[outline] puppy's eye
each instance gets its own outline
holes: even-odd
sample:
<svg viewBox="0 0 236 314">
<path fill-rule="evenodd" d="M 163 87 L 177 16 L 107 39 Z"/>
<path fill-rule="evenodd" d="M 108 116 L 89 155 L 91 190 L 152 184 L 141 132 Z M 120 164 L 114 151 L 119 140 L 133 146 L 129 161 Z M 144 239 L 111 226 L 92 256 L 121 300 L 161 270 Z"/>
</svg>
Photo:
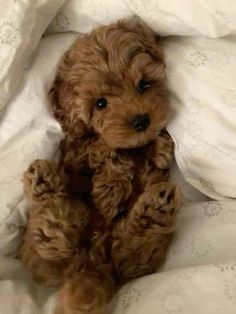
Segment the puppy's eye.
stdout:
<svg viewBox="0 0 236 314">
<path fill-rule="evenodd" d="M 99 110 L 103 109 L 107 107 L 107 100 L 104 98 L 99 98 L 96 103 L 96 108 Z"/>
<path fill-rule="evenodd" d="M 146 89 L 150 88 L 152 84 L 150 81 L 147 81 L 143 79 L 141 79 L 136 87 L 136 88 L 139 93 L 143 93 Z"/>
</svg>

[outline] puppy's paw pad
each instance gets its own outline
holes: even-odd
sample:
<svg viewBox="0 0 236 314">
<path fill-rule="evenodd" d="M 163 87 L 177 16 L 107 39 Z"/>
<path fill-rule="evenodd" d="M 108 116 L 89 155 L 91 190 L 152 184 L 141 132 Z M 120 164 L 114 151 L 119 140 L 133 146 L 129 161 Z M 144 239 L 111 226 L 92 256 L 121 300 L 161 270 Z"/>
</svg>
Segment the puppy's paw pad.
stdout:
<svg viewBox="0 0 236 314">
<path fill-rule="evenodd" d="M 44 160 L 40 160 L 38 159 L 31 163 L 31 164 L 28 169 L 24 174 L 23 176 L 24 188 L 25 192 L 28 196 L 39 197 L 44 194 L 47 193 L 54 193 L 59 187 L 59 181 L 60 181 L 57 173 L 57 169 L 48 161 Z"/>
<path fill-rule="evenodd" d="M 152 198 L 151 207 L 159 211 L 160 212 L 164 213 L 166 212 L 175 213 L 176 211 L 179 207 L 181 200 L 181 195 L 179 187 L 175 185 L 168 182 L 163 182 L 155 186 L 155 191 Z"/>
</svg>

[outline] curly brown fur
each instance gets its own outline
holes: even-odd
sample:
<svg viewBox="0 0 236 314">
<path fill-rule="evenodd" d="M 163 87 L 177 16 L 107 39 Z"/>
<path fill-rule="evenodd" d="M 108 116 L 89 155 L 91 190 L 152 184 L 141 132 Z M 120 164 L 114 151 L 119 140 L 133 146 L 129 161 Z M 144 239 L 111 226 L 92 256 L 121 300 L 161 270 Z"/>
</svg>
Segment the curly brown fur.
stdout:
<svg viewBox="0 0 236 314">
<path fill-rule="evenodd" d="M 168 182 L 169 165 L 173 155 L 173 142 L 165 130 L 168 114 L 168 103 L 164 89 L 165 68 L 160 40 L 150 29 L 135 20 L 129 20 L 102 27 L 77 40 L 65 54 L 60 62 L 56 79 L 50 95 L 56 118 L 60 121 L 66 136 L 61 145 L 61 160 L 57 166 L 48 161 L 38 160 L 32 163 L 24 175 L 24 189 L 29 202 L 29 220 L 21 250 L 22 258 L 36 280 L 49 285 L 61 285 L 56 314 L 88 313 L 93 314 L 107 314 L 107 304 L 119 286 L 129 280 L 154 272 L 164 259 L 171 235 L 174 229 L 175 218 L 180 202 L 180 191 L 176 186 Z"/>
</svg>

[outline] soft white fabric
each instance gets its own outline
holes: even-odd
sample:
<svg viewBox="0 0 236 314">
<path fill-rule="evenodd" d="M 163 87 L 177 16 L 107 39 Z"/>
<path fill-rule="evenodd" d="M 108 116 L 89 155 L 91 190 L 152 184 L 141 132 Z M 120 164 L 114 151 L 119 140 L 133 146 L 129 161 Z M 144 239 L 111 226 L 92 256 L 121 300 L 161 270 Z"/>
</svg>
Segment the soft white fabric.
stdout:
<svg viewBox="0 0 236 314">
<path fill-rule="evenodd" d="M 18 260 L 14 260 L 6 257 L 0 257 L 0 301 L 1 313 L 12 314 L 53 314 L 54 305 L 55 301 L 55 290 L 40 286 L 33 282 L 24 269 L 22 265 Z"/>
<path fill-rule="evenodd" d="M 55 292 L 32 282 L 19 261 L 13 258 L 21 241 L 22 232 L 27 220 L 26 204 L 22 196 L 21 175 L 31 160 L 38 158 L 53 158 L 59 142 L 63 135 L 57 122 L 52 117 L 46 96 L 52 82 L 59 57 L 74 39 L 74 34 L 54 35 L 46 36 L 41 42 L 34 54 L 27 58 L 36 46 L 40 36 L 62 3 L 65 3 L 47 30 L 47 34 L 69 31 L 84 33 L 101 24 L 107 24 L 121 17 L 126 17 L 135 13 L 143 19 L 155 30 L 167 35 L 203 35 L 211 37 L 218 37 L 235 33 L 236 13 L 234 0 L 203 0 L 173 1 L 155 0 L 146 1 L 80 0 L 54 1 L 0 0 L 0 110 L 5 105 L 5 110 L 0 113 L 0 289 L 0 307 L 2 313 L 13 314 L 52 314 L 55 298 Z M 185 195 L 185 205 L 181 208 L 175 236 L 166 261 L 158 273 L 135 281 L 125 286 L 111 305 L 113 314 L 132 314 L 137 313 L 158 314 L 236 314 L 236 201 L 208 201 L 206 197 L 189 185 L 173 166 L 172 180 L 180 183 Z M 233 89 L 235 85 L 235 40 L 233 36 L 223 39 L 216 39 L 189 37 L 168 38 L 165 43 L 166 59 L 173 114 L 169 129 L 176 142 L 176 158 L 181 170 L 188 181 L 206 194 L 215 198 L 232 195 L 234 186 L 233 172 L 234 162 L 234 111 L 235 97 Z M 21 80 L 20 88 L 13 94 Z"/>
<path fill-rule="evenodd" d="M 0 111 L 5 105 L 9 98 L 13 96 L 14 91 L 20 82 L 24 65 L 36 47 L 43 33 L 61 5 L 64 3 L 64 0 L 32 0 L 0 0 Z"/>
<path fill-rule="evenodd" d="M 175 38 L 167 41 L 165 46 L 168 81 L 169 89 L 172 95 L 171 100 L 173 111 L 169 126 L 169 130 L 176 143 L 175 151 L 177 162 L 186 180 L 195 187 L 212 198 L 219 199 L 226 197 L 236 197 L 236 101 L 236 37 L 228 37 L 220 39 L 198 38 Z"/>
<path fill-rule="evenodd" d="M 177 35 L 192 36 L 201 35 L 211 37 L 218 37 L 236 33 L 236 21 L 235 17 L 236 11 L 236 2 L 233 0 L 150 0 L 121 0 L 117 1 L 111 0 L 67 0 L 49 27 L 49 32 L 62 32 L 70 30 L 78 32 L 87 32 L 96 26 L 110 23 L 120 18 L 128 17 L 134 14 L 138 15 L 142 19 L 151 27 L 159 33 L 163 35 Z"/>
<path fill-rule="evenodd" d="M 101 25 L 111 23 L 121 18 L 125 18 L 130 16 L 134 14 L 134 11 L 130 10 L 128 2 L 123 0 L 119 1 L 109 0 L 102 1 L 96 0 L 84 0 L 80 1 L 76 0 L 67 0 L 64 5 L 59 11 L 55 18 L 50 25 L 47 31 L 49 33 L 55 33 L 69 31 L 73 31 L 81 33 L 85 33 L 90 31 L 94 28 Z"/>
</svg>

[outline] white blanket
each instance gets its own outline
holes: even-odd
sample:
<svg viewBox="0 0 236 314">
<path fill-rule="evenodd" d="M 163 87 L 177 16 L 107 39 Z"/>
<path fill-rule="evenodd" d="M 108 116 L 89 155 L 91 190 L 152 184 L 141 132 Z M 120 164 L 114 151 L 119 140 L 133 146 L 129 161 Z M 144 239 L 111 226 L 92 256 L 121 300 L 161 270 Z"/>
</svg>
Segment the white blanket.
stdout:
<svg viewBox="0 0 236 314">
<path fill-rule="evenodd" d="M 27 220 L 26 206 L 22 194 L 21 175 L 31 160 L 38 158 L 53 158 L 59 142 L 63 135 L 57 122 L 53 119 L 46 96 L 52 82 L 59 57 L 68 47 L 77 35 L 70 32 L 84 33 L 101 24 L 107 24 L 119 18 L 137 14 L 156 31 L 166 35 L 181 35 L 182 37 L 167 38 L 165 44 L 168 81 L 174 114 L 169 128 L 176 142 L 176 155 L 178 164 L 186 179 L 198 189 L 216 199 L 232 195 L 232 189 L 236 185 L 233 179 L 235 175 L 230 169 L 236 169 L 232 152 L 234 148 L 233 134 L 236 129 L 233 118 L 235 101 L 232 90 L 236 86 L 235 77 L 230 69 L 236 68 L 235 52 L 236 48 L 236 0 L 174 0 L 170 1 L 158 0 L 145 1 L 141 0 L 114 1 L 110 0 L 33 0 L 0 0 L 0 216 L 0 312 L 10 314 L 22 313 L 26 314 L 49 313 L 53 310 L 56 292 L 34 284 L 20 262 L 14 258 L 21 241 L 22 230 Z M 173 171 L 173 180 L 180 182 L 185 195 L 185 203 L 179 215 L 175 237 L 166 261 L 159 273 L 135 281 L 125 286 L 111 304 L 112 313 L 117 314 L 145 313 L 150 314 L 236 314 L 236 202 L 232 200 L 210 201 L 186 182 L 175 167 Z M 219 159 L 215 158 L 215 147 L 220 142 L 213 137 L 220 122 L 222 127 L 220 143 L 228 143 Z M 229 159 L 231 163 L 227 175 L 231 179 L 228 186 L 221 176 Z M 219 104 L 216 91 L 216 85 L 226 98 Z M 208 136 L 205 132 L 210 129 L 211 147 L 205 150 Z M 231 108 L 221 120 L 222 106 L 228 103 L 225 109 Z M 204 119 L 200 113 L 207 106 Z M 209 38 L 197 38 L 196 35 L 203 35 Z M 45 29 L 47 35 L 40 41 Z M 219 38 L 226 35 L 231 35 L 225 39 Z M 213 95 L 216 106 L 211 101 Z M 190 160 L 187 152 L 192 152 Z M 214 116 L 219 117 L 216 124 Z M 207 180 L 202 176 L 206 172 Z M 208 84 L 200 84 L 204 80 Z M 196 145 L 196 129 L 198 137 Z"/>
</svg>

